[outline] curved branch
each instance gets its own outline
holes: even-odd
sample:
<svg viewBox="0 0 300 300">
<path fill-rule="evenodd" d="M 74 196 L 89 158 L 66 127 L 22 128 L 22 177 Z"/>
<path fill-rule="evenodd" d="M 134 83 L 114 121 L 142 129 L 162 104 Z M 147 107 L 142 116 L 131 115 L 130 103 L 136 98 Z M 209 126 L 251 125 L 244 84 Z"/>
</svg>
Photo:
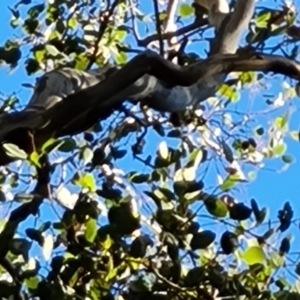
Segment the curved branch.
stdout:
<svg viewBox="0 0 300 300">
<path fill-rule="evenodd" d="M 254 13 L 255 5 L 255 0 L 238 0 L 235 5 L 233 12 L 227 15 L 225 19 L 221 23 L 222 25 L 217 33 L 214 44 L 212 48 L 212 53 L 220 53 L 224 54 L 229 53 L 235 53 L 238 48 L 243 33 L 244 33 L 248 26 Z"/>
<path fill-rule="evenodd" d="M 199 100 L 198 90 L 202 87 L 208 89 L 217 89 L 218 82 L 213 81 L 216 76 L 224 76 L 233 71 L 254 71 L 273 72 L 285 75 L 291 78 L 299 80 L 300 76 L 300 68 L 298 63 L 283 57 L 257 53 L 249 54 L 236 54 L 216 55 L 186 67 L 180 67 L 150 51 L 134 57 L 129 63 L 109 77 L 92 86 L 70 95 L 63 100 L 45 110 L 36 110 L 30 106 L 22 112 L 1 116 L 0 122 L 5 125 L 0 128 L 0 139 L 4 138 L 7 133 L 17 128 L 31 128 L 48 135 L 60 136 L 64 134 L 72 134 L 84 130 L 86 125 L 91 126 L 97 120 L 87 120 L 83 119 L 93 110 L 98 119 L 104 114 L 108 113 L 126 100 L 131 99 L 137 101 L 148 101 L 151 105 L 152 97 L 149 102 L 149 93 L 156 97 L 157 104 L 164 105 L 165 101 L 163 97 L 172 95 L 173 101 L 181 102 L 183 94 L 190 101 L 188 105 L 195 105 Z M 138 91 L 138 87 L 142 87 L 139 93 L 130 93 Z"/>
<path fill-rule="evenodd" d="M 140 101 L 142 97 L 149 106 L 162 111 L 174 112 L 184 110 L 187 106 L 196 104 L 215 94 L 217 88 L 225 80 L 225 74 L 217 74 L 214 78 L 211 77 L 199 84 L 196 75 L 191 81 L 190 74 L 185 74 L 184 77 L 178 73 L 175 65 L 171 65 L 172 74 L 169 73 L 169 69 L 164 68 L 165 62 L 156 55 L 156 62 L 160 60 L 160 64 L 162 68 L 156 75 L 148 72 L 156 78 L 141 78 L 145 73 L 145 71 L 137 74 L 132 73 L 130 77 L 126 78 L 127 90 L 125 85 L 117 91 L 114 87 L 106 91 L 108 98 L 127 98 Z M 212 47 L 212 53 L 234 53 L 237 49 L 241 34 L 245 29 L 251 18 L 254 8 L 254 0 L 239 0 L 233 13 L 228 15 L 228 21 L 222 30 L 217 32 L 215 47 Z M 80 92 L 80 89 L 96 84 L 99 80 L 97 73 L 95 81 L 89 74 L 77 74 L 79 72 L 74 71 L 74 76 L 67 74 L 69 81 L 62 85 L 62 80 L 55 79 L 58 83 L 58 89 L 54 83 L 48 85 L 53 92 L 47 90 L 43 93 L 37 92 L 36 96 L 30 103 L 31 106 L 36 104 L 48 108 L 50 103 L 58 102 L 62 98 L 75 92 Z M 209 5 L 207 0 L 198 0 L 209 6 L 209 9 L 215 13 L 224 15 L 229 8 L 226 0 L 217 0 L 211 1 Z M 171 91 L 166 88 L 166 83 L 174 87 L 174 84 L 169 82 L 170 75 L 173 78 L 180 75 L 182 80 L 178 80 L 180 86 L 188 86 L 196 84 L 189 89 L 184 89 L 176 87 Z M 79 105 L 74 108 L 74 118 L 78 118 L 78 115 L 83 111 Z M 86 81 L 75 86 L 74 81 L 79 81 L 78 76 L 82 77 L 81 81 Z M 125 68 L 132 68 L 132 62 L 129 62 Z M 118 75 L 121 83 L 125 80 L 120 76 Z M 237 38 L 232 38 L 232 34 L 236 34 Z M 194 95 L 197 95 L 198 99 L 195 99 Z M 141 55 L 135 59 L 139 60 Z M 51 81 L 50 74 L 48 80 Z M 40 85 L 45 85 L 42 81 Z M 119 93 L 125 89 L 124 93 Z M 161 101 L 162 97 L 165 101 Z M 188 84 L 184 83 L 185 80 Z M 242 3 L 247 2 L 247 4 Z"/>
<path fill-rule="evenodd" d="M 35 89 L 35 93 L 29 104 L 24 111 L 0 116 L 0 141 L 6 140 L 15 142 L 21 149 L 26 149 L 27 144 L 26 134 L 19 134 L 29 129 L 35 133 L 37 148 L 51 136 L 61 136 L 81 132 L 92 126 L 95 122 L 108 116 L 126 100 L 142 102 L 155 109 L 167 112 L 174 112 L 186 109 L 189 106 L 195 106 L 214 94 L 231 71 L 252 71 L 275 72 L 299 80 L 300 76 L 299 64 L 283 57 L 257 53 L 235 54 L 242 33 L 246 28 L 252 16 L 254 8 L 254 0 L 238 0 L 234 11 L 223 22 L 224 26 L 217 33 L 217 41 L 212 49 L 213 55 L 205 60 L 201 60 L 189 66 L 181 67 L 166 60 L 156 53 L 149 51 L 139 54 L 120 69 L 111 68 L 86 72 L 67 69 L 58 70 L 45 74 Z M 10 161 L 0 148 L 0 164 L 4 164 Z M 237 34 L 237 38 L 231 35 Z"/>
</svg>

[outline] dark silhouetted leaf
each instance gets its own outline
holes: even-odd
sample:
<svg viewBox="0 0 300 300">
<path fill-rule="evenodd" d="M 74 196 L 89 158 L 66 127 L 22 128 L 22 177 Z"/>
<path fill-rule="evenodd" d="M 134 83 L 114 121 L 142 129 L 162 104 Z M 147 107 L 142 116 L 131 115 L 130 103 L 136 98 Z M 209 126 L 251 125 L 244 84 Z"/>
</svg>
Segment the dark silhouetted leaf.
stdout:
<svg viewBox="0 0 300 300">
<path fill-rule="evenodd" d="M 228 212 L 228 208 L 226 204 L 220 199 L 212 197 L 207 198 L 204 203 L 207 210 L 210 214 L 216 217 L 221 218 L 226 217 Z"/>
<path fill-rule="evenodd" d="M 289 202 L 286 202 L 282 210 L 279 210 L 278 214 L 278 218 L 280 222 L 280 226 L 277 228 L 282 232 L 286 231 L 290 226 L 294 213 L 291 206 Z"/>
<path fill-rule="evenodd" d="M 288 236 L 284 238 L 283 238 L 280 245 L 279 250 L 280 255 L 282 255 L 282 256 L 289 253 L 290 249 L 290 242 L 291 238 L 292 237 Z"/>
<path fill-rule="evenodd" d="M 130 253 L 129 251 L 130 256 L 134 257 L 135 258 L 143 258 L 146 254 L 147 247 L 153 245 L 153 243 L 149 236 L 145 235 L 146 236 L 140 236 L 135 239 L 132 243 L 130 249 Z"/>
<path fill-rule="evenodd" d="M 196 267 L 190 270 L 186 276 L 184 281 L 186 286 L 189 287 L 199 286 L 205 279 L 206 277 L 205 267 L 203 266 L 199 266 L 201 267 Z"/>
<path fill-rule="evenodd" d="M 29 257 L 29 252 L 31 245 L 31 244 L 28 240 L 20 238 L 15 238 L 11 240 L 9 246 L 9 250 L 15 255 L 21 255 L 24 257 L 25 261 L 28 261 Z"/>
<path fill-rule="evenodd" d="M 228 255 L 229 254 L 233 253 L 234 251 L 238 246 L 238 239 L 237 235 L 231 232 L 227 231 L 225 232 L 224 232 L 221 238 L 220 243 L 222 249 L 224 253 Z"/>
<path fill-rule="evenodd" d="M 242 203 L 234 203 L 233 205 L 229 207 L 230 218 L 234 220 L 241 221 L 246 220 L 251 217 L 252 209 L 248 207 Z"/>
<path fill-rule="evenodd" d="M 63 143 L 61 145 L 58 149 L 59 151 L 69 153 L 67 152 L 71 152 L 77 148 L 77 144 L 75 140 L 72 138 L 66 138 L 62 140 Z"/>
<path fill-rule="evenodd" d="M 25 231 L 26 235 L 31 239 L 35 241 L 41 246 L 43 246 L 44 241 L 44 237 L 43 237 L 41 232 L 40 231 L 33 228 L 27 228 Z"/>
<path fill-rule="evenodd" d="M 193 237 L 190 243 L 191 248 L 192 250 L 203 249 L 207 248 L 211 243 L 213 243 L 216 237 L 216 234 L 213 232 L 209 230 L 204 230 L 206 231 L 203 231 L 193 234 Z"/>
<path fill-rule="evenodd" d="M 118 234 L 123 235 L 128 235 L 140 228 L 140 216 L 135 213 L 132 210 L 131 204 L 128 202 L 124 202 L 120 204 L 121 205 L 111 207 L 109 211 L 108 212 L 108 218 L 110 223 L 115 229 Z"/>
</svg>

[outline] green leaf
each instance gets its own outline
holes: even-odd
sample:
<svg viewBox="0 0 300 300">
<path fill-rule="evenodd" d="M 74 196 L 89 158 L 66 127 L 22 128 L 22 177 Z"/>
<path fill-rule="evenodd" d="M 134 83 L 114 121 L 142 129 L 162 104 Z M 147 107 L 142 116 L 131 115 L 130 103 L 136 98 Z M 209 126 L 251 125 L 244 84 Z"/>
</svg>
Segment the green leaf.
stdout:
<svg viewBox="0 0 300 300">
<path fill-rule="evenodd" d="M 116 56 L 115 54 L 115 60 L 118 66 L 119 65 L 123 65 L 127 62 L 127 58 L 128 58 L 126 53 L 125 52 L 121 52 L 119 51 L 118 51 Z"/>
<path fill-rule="evenodd" d="M 283 155 L 282 158 L 283 162 L 287 164 L 291 164 L 294 160 L 292 156 L 290 155 Z"/>
<path fill-rule="evenodd" d="M 72 138 L 67 138 L 62 140 L 63 143 L 62 144 L 58 149 L 59 151 L 64 152 L 70 152 L 76 149 L 77 145 L 76 141 Z"/>
<path fill-rule="evenodd" d="M 133 172 L 133 173 L 130 174 L 128 178 L 131 182 L 138 184 L 144 183 L 146 182 L 150 179 L 150 175 L 149 174 L 145 174 Z"/>
<path fill-rule="evenodd" d="M 227 255 L 233 253 L 238 246 L 238 236 L 234 233 L 227 231 L 225 231 L 222 236 L 220 242 L 221 247 L 224 253 L 225 254 Z"/>
<path fill-rule="evenodd" d="M 87 174 L 80 176 L 82 175 L 77 174 L 74 179 L 75 183 L 82 187 L 82 188 L 86 188 L 93 192 L 97 191 L 96 190 L 96 184 L 95 179 L 93 175 L 94 174 Z"/>
<path fill-rule="evenodd" d="M 196 168 L 192 166 L 193 167 L 185 168 L 181 168 L 176 171 L 173 179 L 175 183 L 182 182 L 192 182 L 195 180 L 196 176 Z"/>
<path fill-rule="evenodd" d="M 234 160 L 233 153 L 231 149 L 225 141 L 224 140 L 221 142 L 223 151 L 225 156 L 225 159 L 230 163 L 232 163 Z"/>
<path fill-rule="evenodd" d="M 280 117 L 277 117 L 274 122 L 276 126 L 280 129 L 285 129 L 286 125 L 287 125 L 289 116 L 289 112 L 287 112 L 287 113 Z"/>
<path fill-rule="evenodd" d="M 291 131 L 290 134 L 291 138 L 298 142 L 299 140 L 299 132 L 297 131 Z"/>
<path fill-rule="evenodd" d="M 168 159 L 169 151 L 167 143 L 164 141 L 160 143 L 158 149 L 158 155 L 161 159 L 165 160 Z"/>
<path fill-rule="evenodd" d="M 123 149 L 119 149 L 111 148 L 111 154 L 113 158 L 117 160 L 117 159 L 121 159 L 122 158 L 127 154 L 127 150 Z"/>
<path fill-rule="evenodd" d="M 58 56 L 61 52 L 54 46 L 49 44 L 48 43 L 45 47 L 47 53 L 52 56 L 54 57 Z"/>
<path fill-rule="evenodd" d="M 52 224 L 51 221 L 46 221 L 48 222 L 45 222 L 40 226 L 38 230 L 42 232 L 46 231 L 50 228 Z"/>
<path fill-rule="evenodd" d="M 30 277 L 25 279 L 24 281 L 26 286 L 29 290 L 33 290 L 37 289 L 39 281 L 38 277 L 36 276 L 32 277 Z"/>
<path fill-rule="evenodd" d="M 270 21 L 271 16 L 271 12 L 266 11 L 268 12 L 263 11 L 265 12 L 261 12 L 257 17 L 255 21 L 257 27 L 260 28 L 265 28 L 267 26 L 269 19 Z"/>
<path fill-rule="evenodd" d="M 45 6 L 45 4 L 39 4 L 34 6 L 33 6 L 29 9 L 27 13 L 29 17 L 33 19 L 38 17 L 40 13 L 44 10 Z"/>
<path fill-rule="evenodd" d="M 41 246 L 43 245 L 44 237 L 43 237 L 41 232 L 40 231 L 33 228 L 27 228 L 25 231 L 26 234 L 30 239 L 35 241 Z"/>
<path fill-rule="evenodd" d="M 283 266 L 285 262 L 284 256 L 281 255 L 277 252 L 272 252 L 270 255 L 270 263 L 273 268 L 279 268 Z"/>
<path fill-rule="evenodd" d="M 230 217 L 230 218 L 234 220 L 241 221 L 247 220 L 251 216 L 252 212 L 252 209 L 248 207 L 243 203 L 235 203 L 229 207 Z"/>
<path fill-rule="evenodd" d="M 34 34 L 39 26 L 39 21 L 35 19 L 28 19 L 24 21 L 23 26 L 25 32 L 29 34 Z"/>
<path fill-rule="evenodd" d="M 94 153 L 90 148 L 86 147 L 82 150 L 84 151 L 81 151 L 80 155 L 80 159 L 82 160 L 84 165 L 85 165 L 89 164 L 92 160 L 94 155 Z"/>
<path fill-rule="evenodd" d="M 286 145 L 287 144 L 284 143 L 280 144 L 274 147 L 273 150 L 274 154 L 277 156 L 282 156 L 286 150 Z"/>
<path fill-rule="evenodd" d="M 250 71 L 246 72 L 243 72 L 240 76 L 240 81 L 241 81 L 243 85 L 250 83 L 252 83 L 255 79 L 255 73 Z"/>
<path fill-rule="evenodd" d="M 15 201 L 23 203 L 28 203 L 32 201 L 34 197 L 34 195 L 33 194 L 23 193 L 17 193 L 14 197 L 14 201 Z"/>
<path fill-rule="evenodd" d="M 236 102 L 238 99 L 238 94 L 235 89 L 235 88 L 226 84 L 222 84 L 218 91 L 223 97 L 227 99 L 232 103 Z"/>
<path fill-rule="evenodd" d="M 256 134 L 260 136 L 264 134 L 264 128 L 263 127 L 259 127 L 255 129 Z"/>
<path fill-rule="evenodd" d="M 64 141 L 59 140 L 54 138 L 50 138 L 42 145 L 41 150 L 44 153 L 48 154 L 53 151 L 57 149 L 63 144 L 64 144 Z"/>
<path fill-rule="evenodd" d="M 35 59 L 36 59 L 36 61 L 40 63 L 44 60 L 46 52 L 45 48 L 43 47 L 44 48 L 39 47 L 39 48 L 33 50 L 33 54 Z"/>
<path fill-rule="evenodd" d="M 84 234 L 85 238 L 88 242 L 93 243 L 94 240 L 97 234 L 97 221 L 95 219 L 91 218 L 89 218 L 85 225 L 86 226 Z"/>
<path fill-rule="evenodd" d="M 15 238 L 11 240 L 9 244 L 9 250 L 15 255 L 23 255 L 24 259 L 27 261 L 29 257 L 29 250 L 31 246 L 31 242 L 28 241 L 28 240 L 20 238 Z"/>
<path fill-rule="evenodd" d="M 178 13 L 180 17 L 188 17 L 192 15 L 193 13 L 194 15 L 194 10 L 192 6 L 188 4 L 184 3 L 182 3 L 179 8 L 179 9 Z"/>
<path fill-rule="evenodd" d="M 267 212 L 267 210 L 268 209 L 264 208 L 260 210 L 257 203 L 253 198 L 251 201 L 251 207 L 254 214 L 255 218 L 257 224 L 261 224 L 264 220 L 266 216 Z"/>
<path fill-rule="evenodd" d="M 216 233 L 212 231 L 208 230 L 203 231 L 199 232 L 193 234 L 193 238 L 191 240 L 190 245 L 192 250 L 203 249 L 207 248 L 209 245 L 213 243 L 216 237 Z"/>
<path fill-rule="evenodd" d="M 39 161 L 40 158 L 39 154 L 35 151 L 31 153 L 29 159 L 30 162 L 36 167 L 41 168 L 41 165 Z"/>
<path fill-rule="evenodd" d="M 47 261 L 49 261 L 50 260 L 54 245 L 54 237 L 50 234 L 49 234 L 45 236 L 44 239 L 42 247 L 42 251 L 44 259 Z"/>
<path fill-rule="evenodd" d="M 217 198 L 211 198 L 213 197 L 206 199 L 204 203 L 207 210 L 210 214 L 214 216 L 219 218 L 223 218 L 227 216 L 228 210 L 228 208 L 226 204 L 221 200 Z"/>
<path fill-rule="evenodd" d="M 101 241 L 100 243 L 101 245 L 104 250 L 109 250 L 113 244 L 113 241 L 111 237 L 109 236 L 111 235 L 106 235 L 106 236 L 105 240 Z"/>
<path fill-rule="evenodd" d="M 252 246 L 245 250 L 242 254 L 242 258 L 248 266 L 249 265 L 260 264 L 265 262 L 266 258 L 265 254 L 262 248 L 258 246 Z"/>
<path fill-rule="evenodd" d="M 3 147 L 6 154 L 11 157 L 17 159 L 27 159 L 28 156 L 24 150 L 20 149 L 17 145 L 9 143 L 3 143 L 2 146 Z"/>
<path fill-rule="evenodd" d="M 235 175 L 229 175 L 225 180 L 220 186 L 220 189 L 223 191 L 227 191 L 231 189 L 240 179 L 238 175 L 234 174 Z"/>
<path fill-rule="evenodd" d="M 120 27 L 116 30 L 115 31 L 113 35 L 113 38 L 116 39 L 114 40 L 118 42 L 124 40 L 127 34 L 127 31 L 124 26 L 122 27 Z"/>
<path fill-rule="evenodd" d="M 299 277 L 300 275 L 300 263 L 297 263 L 296 267 L 295 268 L 295 272 Z"/>
<path fill-rule="evenodd" d="M 77 19 L 75 18 L 70 18 L 72 19 L 68 19 L 67 23 L 67 27 L 73 29 L 74 29 L 77 24 Z"/>
</svg>

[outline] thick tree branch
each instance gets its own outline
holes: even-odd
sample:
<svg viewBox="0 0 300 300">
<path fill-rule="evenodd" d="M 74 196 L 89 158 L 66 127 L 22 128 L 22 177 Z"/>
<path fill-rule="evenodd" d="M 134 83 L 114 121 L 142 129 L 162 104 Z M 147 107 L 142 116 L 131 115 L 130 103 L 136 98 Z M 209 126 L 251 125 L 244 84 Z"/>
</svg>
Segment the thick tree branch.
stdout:
<svg viewBox="0 0 300 300">
<path fill-rule="evenodd" d="M 63 134 L 72 134 L 82 130 L 86 123 L 90 124 L 90 120 L 83 119 L 88 115 L 90 110 L 98 109 L 97 116 L 101 119 L 101 114 L 113 109 L 127 99 L 143 100 L 142 98 L 148 95 L 141 93 L 140 99 L 138 95 L 123 94 L 130 85 L 141 85 L 140 81 L 155 81 L 154 86 L 160 82 L 167 83 L 165 90 L 181 90 L 185 87 L 195 87 L 195 92 L 197 92 L 197 86 L 212 81 L 214 77 L 222 74 L 226 75 L 232 71 L 255 71 L 272 72 L 288 76 L 298 80 L 300 77 L 300 68 L 298 63 L 282 57 L 264 54 L 238 54 L 216 55 L 209 58 L 186 67 L 180 67 L 164 59 L 157 54 L 148 51 L 142 54 L 137 56 L 121 69 L 117 71 L 110 77 L 100 82 L 95 85 L 70 95 L 63 100 L 46 110 L 38 112 L 29 106 L 25 111 L 1 116 L 0 123 L 5 124 L 0 130 L 0 139 L 3 139 L 11 131 L 18 128 L 31 128 L 48 136 L 51 135 L 60 136 Z"/>
<path fill-rule="evenodd" d="M 45 196 L 45 190 L 46 190 L 50 180 L 50 165 L 46 156 L 43 156 L 40 161 L 42 167 L 37 170 L 37 183 L 35 188 L 33 192 L 33 198 L 31 202 L 23 204 L 11 212 L 11 214 L 4 228 L 0 234 L 0 263 L 5 265 L 5 259 L 6 255 L 9 250 L 10 243 L 13 238 L 20 223 L 27 219 L 30 214 L 36 215 L 41 204 Z"/>
<path fill-rule="evenodd" d="M 86 72 L 69 69 L 56 70 L 44 75 L 37 86 L 33 97 L 24 111 L 0 116 L 0 141 L 6 140 L 17 143 L 22 149 L 28 149 L 28 139 L 23 132 L 33 131 L 38 147 L 51 136 L 59 137 L 65 135 L 81 132 L 90 127 L 96 122 L 108 116 L 117 109 L 127 100 L 145 103 L 149 106 L 160 111 L 173 112 L 184 110 L 189 106 L 195 106 L 209 97 L 213 96 L 228 74 L 233 71 L 253 71 L 274 72 L 299 80 L 299 64 L 283 57 L 257 53 L 235 54 L 241 35 L 245 30 L 252 17 L 254 8 L 254 0 L 238 0 L 234 11 L 223 20 L 221 28 L 216 28 L 216 42 L 212 47 L 211 56 L 188 66 L 181 67 L 150 51 L 139 54 L 120 69 L 108 68 L 107 72 L 100 70 Z M 4 164 L 10 161 L 0 149 L 0 164 Z M 221 10 L 214 5 L 210 7 L 216 11 Z M 215 4 L 219 1 L 215 0 Z"/>
</svg>

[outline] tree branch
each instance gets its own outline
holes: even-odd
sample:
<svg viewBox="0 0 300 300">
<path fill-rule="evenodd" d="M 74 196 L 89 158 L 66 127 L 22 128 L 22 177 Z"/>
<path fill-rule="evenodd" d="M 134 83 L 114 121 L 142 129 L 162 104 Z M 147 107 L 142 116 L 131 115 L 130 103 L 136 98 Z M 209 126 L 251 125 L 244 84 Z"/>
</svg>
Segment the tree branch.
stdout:
<svg viewBox="0 0 300 300">
<path fill-rule="evenodd" d="M 0 264 L 6 266 L 5 259 L 6 255 L 9 250 L 10 243 L 14 236 L 19 224 L 28 218 L 30 214 L 36 215 L 41 204 L 45 196 L 44 192 L 48 189 L 47 187 L 50 180 L 50 165 L 46 156 L 43 156 L 40 161 L 42 167 L 37 169 L 37 183 L 35 188 L 33 192 L 33 198 L 31 202 L 23 204 L 10 213 L 11 214 L 3 230 L 0 234 Z"/>
<path fill-rule="evenodd" d="M 98 70 L 86 72 L 69 69 L 58 70 L 45 74 L 36 88 L 34 96 L 24 111 L 0 116 L 0 141 L 6 140 L 15 143 L 23 149 L 28 149 L 28 139 L 24 133 L 28 129 L 34 132 L 37 148 L 50 137 L 76 134 L 89 128 L 98 121 L 105 118 L 120 107 L 126 100 L 146 103 L 149 107 L 166 112 L 175 112 L 183 110 L 190 106 L 195 106 L 209 97 L 213 96 L 228 74 L 233 71 L 255 71 L 272 72 L 288 76 L 299 81 L 300 75 L 298 63 L 283 57 L 257 53 L 232 54 L 236 51 L 242 33 L 248 25 L 254 11 L 254 0 L 238 0 L 235 9 L 223 23 L 224 25 L 217 33 L 217 41 L 212 49 L 213 55 L 188 66 L 181 67 L 165 59 L 156 53 L 150 51 L 146 51 L 136 56 L 121 69 L 109 68 L 107 72 Z M 0 165 L 11 161 L 0 148 Z M 231 37 L 235 34 L 240 37 Z"/>
<path fill-rule="evenodd" d="M 240 0 L 236 2 L 233 12 L 228 14 L 220 23 L 220 27 L 218 31 L 211 50 L 211 54 L 220 53 L 224 54 L 229 53 L 234 53 L 237 51 L 241 38 L 242 34 L 245 32 L 254 13 L 255 5 L 255 0 Z M 215 16 L 218 17 L 218 15 Z"/>
<path fill-rule="evenodd" d="M 104 115 L 109 113 L 126 100 L 132 98 L 137 101 L 142 101 L 149 98 L 148 92 L 154 93 L 157 88 L 157 94 L 165 98 L 166 93 L 180 94 L 190 92 L 192 99 L 189 104 L 194 106 L 194 101 L 199 101 L 199 87 L 207 87 L 208 81 L 212 83 L 211 87 L 216 88 L 214 81 L 215 76 L 225 75 L 233 71 L 255 71 L 272 72 L 288 76 L 298 80 L 300 67 L 298 63 L 283 57 L 257 53 L 247 54 L 238 54 L 216 55 L 204 60 L 185 67 L 180 67 L 152 52 L 148 51 L 137 56 L 110 77 L 90 87 L 68 96 L 45 111 L 30 109 L 16 113 L 1 116 L 0 121 L 3 125 L 0 130 L 0 140 L 3 140 L 8 133 L 18 128 L 31 128 L 40 133 L 47 136 L 58 136 L 77 133 L 92 125 L 91 122 L 95 122 Z M 142 82 L 151 86 L 145 93 L 143 88 L 141 93 L 133 95 L 126 94 L 130 86 L 132 91 L 142 85 Z M 86 120 L 86 116 L 90 115 L 90 111 L 94 111 L 94 120 Z M 160 98 L 160 102 L 163 106 L 164 98 Z"/>
<path fill-rule="evenodd" d="M 164 40 L 168 40 L 174 37 L 180 36 L 204 26 L 208 24 L 207 20 L 205 19 L 196 19 L 195 22 L 179 29 L 176 31 L 169 32 L 163 33 L 161 38 Z M 149 36 L 142 40 L 138 41 L 138 45 L 141 47 L 146 47 L 152 42 L 159 39 L 159 38 L 158 34 L 154 34 L 150 36 Z"/>
</svg>

